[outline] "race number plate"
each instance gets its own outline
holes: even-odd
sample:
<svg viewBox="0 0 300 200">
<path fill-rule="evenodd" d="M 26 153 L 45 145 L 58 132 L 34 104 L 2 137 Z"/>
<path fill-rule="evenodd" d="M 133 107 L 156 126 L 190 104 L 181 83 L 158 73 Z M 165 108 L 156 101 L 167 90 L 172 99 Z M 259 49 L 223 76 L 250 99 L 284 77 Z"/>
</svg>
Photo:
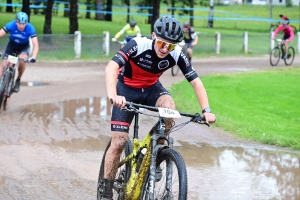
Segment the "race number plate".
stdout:
<svg viewBox="0 0 300 200">
<path fill-rule="evenodd" d="M 169 109 L 165 108 L 158 108 L 159 114 L 161 117 L 172 118 L 181 118 L 181 117 L 180 113 L 176 110 Z"/>
<path fill-rule="evenodd" d="M 18 57 L 13 56 L 9 55 L 7 61 L 8 59 L 8 62 L 15 64 L 18 62 Z"/>
</svg>

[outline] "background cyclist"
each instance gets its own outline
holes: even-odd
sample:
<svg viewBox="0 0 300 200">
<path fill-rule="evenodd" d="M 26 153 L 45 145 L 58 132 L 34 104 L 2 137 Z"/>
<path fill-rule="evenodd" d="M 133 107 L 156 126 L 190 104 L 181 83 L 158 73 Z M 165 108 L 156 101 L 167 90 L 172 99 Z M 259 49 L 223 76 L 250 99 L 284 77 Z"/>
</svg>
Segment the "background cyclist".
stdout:
<svg viewBox="0 0 300 200">
<path fill-rule="evenodd" d="M 183 26 L 184 32 L 184 41 L 187 46 L 187 49 L 186 49 L 189 60 L 190 62 L 192 58 L 193 46 L 197 45 L 198 39 L 197 33 L 195 31 L 190 25 L 191 24 L 187 21 L 185 21 Z"/>
<path fill-rule="evenodd" d="M 121 31 L 118 32 L 112 40 L 114 42 L 116 42 L 119 37 L 124 33 L 126 33 L 127 36 L 126 37 L 124 41 L 122 42 L 125 44 L 130 41 L 133 37 L 141 37 L 141 33 L 140 29 L 137 25 L 136 21 L 135 20 L 131 20 L 130 23 L 124 26 Z"/>
<path fill-rule="evenodd" d="M 190 83 L 195 93 L 199 104 L 205 117 L 207 122 L 212 123 L 217 119 L 210 111 L 207 94 L 204 86 L 196 72 L 187 58 L 186 54 L 178 44 L 183 40 L 183 26 L 177 19 L 167 16 L 158 19 L 154 24 L 154 31 L 151 39 L 144 37 L 136 37 L 130 40 L 124 47 L 119 50 L 106 67 L 106 83 L 108 98 L 112 100 L 114 106 L 113 107 L 111 119 L 111 137 L 112 135 L 111 145 L 108 150 L 105 159 L 104 182 L 104 190 L 103 199 L 112 199 L 112 190 L 113 184 L 118 167 L 119 160 L 128 138 L 129 127 L 133 119 L 133 113 L 124 111 L 120 108 L 125 107 L 126 101 L 131 101 L 151 106 L 161 107 L 175 109 L 175 103 L 171 95 L 160 83 L 159 78 L 165 71 L 171 68 L 175 65 L 178 65 L 185 77 Z M 169 119 L 166 123 L 167 129 L 170 128 L 173 121 Z"/>
<path fill-rule="evenodd" d="M 5 67 L 8 63 L 7 59 L 8 57 L 6 54 L 11 55 L 16 51 L 20 52 L 19 53 L 19 58 L 26 59 L 28 58 L 30 49 L 29 39 L 31 38 L 33 46 L 33 50 L 32 55 L 28 60 L 33 63 L 35 62 L 38 54 L 39 48 L 38 40 L 37 38 L 36 31 L 33 25 L 28 22 L 28 15 L 23 12 L 18 12 L 15 20 L 8 22 L 0 31 L 0 38 L 7 34 L 6 33 L 10 32 L 9 42 L 8 42 L 5 50 L 5 55 L 3 56 L 2 67 L 0 71 L 0 76 L 1 78 Z M 14 88 L 15 92 L 19 92 L 20 88 L 20 81 L 23 74 L 26 68 L 26 65 L 24 61 L 20 60 L 19 59 L 18 73 Z"/>
<path fill-rule="evenodd" d="M 288 25 L 290 21 L 289 20 L 286 16 L 282 15 L 278 15 L 281 17 L 282 21 L 281 23 L 274 32 L 272 39 L 275 39 L 278 32 L 283 31 L 284 35 L 281 42 L 285 47 L 285 55 L 283 55 L 282 59 L 287 59 L 288 57 L 288 44 L 292 41 L 294 37 L 294 33 L 292 27 Z"/>
</svg>

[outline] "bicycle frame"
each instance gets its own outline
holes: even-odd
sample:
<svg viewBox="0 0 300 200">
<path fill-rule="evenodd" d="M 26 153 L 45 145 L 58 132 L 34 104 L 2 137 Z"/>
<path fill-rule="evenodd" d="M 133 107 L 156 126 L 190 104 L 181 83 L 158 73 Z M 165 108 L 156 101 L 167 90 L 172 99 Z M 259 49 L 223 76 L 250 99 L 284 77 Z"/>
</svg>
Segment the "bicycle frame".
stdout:
<svg viewBox="0 0 300 200">
<path fill-rule="evenodd" d="M 161 138 L 166 139 L 169 147 L 171 147 L 170 142 L 170 138 L 168 139 L 165 135 L 165 123 L 162 117 L 159 117 L 158 128 L 159 133 L 155 133 L 155 125 L 152 129 L 140 143 L 138 139 L 139 117 L 139 113 L 135 113 L 133 145 L 132 153 L 119 163 L 119 167 L 127 162 L 131 161 L 131 174 L 129 179 L 126 185 L 126 199 L 138 199 L 141 194 L 142 190 L 141 189 L 143 185 L 145 179 L 148 172 L 150 173 L 150 199 L 154 199 L 154 185 L 155 179 L 156 159 L 158 152 L 161 148 L 166 148 L 168 146 L 161 145 L 162 144 L 157 144 L 157 140 Z M 147 148 L 147 151 L 141 163 L 138 163 L 138 159 L 134 159 L 140 155 L 143 148 Z M 140 164 L 139 170 L 136 174 L 137 165 Z M 171 176 L 167 178 L 171 178 Z"/>
</svg>

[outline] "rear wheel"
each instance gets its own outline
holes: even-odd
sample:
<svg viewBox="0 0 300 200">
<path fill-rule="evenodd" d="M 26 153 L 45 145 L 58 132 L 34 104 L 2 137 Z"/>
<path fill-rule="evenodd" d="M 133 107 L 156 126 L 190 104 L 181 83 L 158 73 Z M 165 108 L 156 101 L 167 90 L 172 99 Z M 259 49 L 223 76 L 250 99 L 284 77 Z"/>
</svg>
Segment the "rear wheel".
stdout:
<svg viewBox="0 0 300 200">
<path fill-rule="evenodd" d="M 0 90 L 0 109 L 4 106 L 4 102 L 6 101 L 5 94 L 6 91 L 8 87 L 10 78 L 10 74 L 9 73 L 5 73 L 4 72 L 3 77 Z M 5 102 L 5 107 L 6 105 L 6 104 Z"/>
<path fill-rule="evenodd" d="M 270 54 L 270 63 L 272 66 L 276 66 L 278 63 L 281 57 L 281 53 L 279 47 L 274 47 L 276 48 L 273 48 Z"/>
<path fill-rule="evenodd" d="M 176 76 L 177 75 L 179 70 L 179 66 L 176 65 L 172 67 L 171 70 L 172 76 Z"/>
<path fill-rule="evenodd" d="M 156 170 L 161 170 L 161 178 L 156 180 L 155 184 L 154 193 L 154 199 L 161 200 L 169 200 L 173 199 L 186 200 L 187 198 L 187 176 L 186 167 L 183 159 L 181 155 L 175 150 L 170 148 L 167 148 L 162 150 L 159 154 L 157 158 L 157 166 Z M 149 176 L 148 174 L 144 187 L 143 185 L 142 198 L 144 200 L 149 200 L 149 186 L 151 185 L 149 180 Z"/>
<path fill-rule="evenodd" d="M 295 53 L 295 51 L 293 47 L 289 47 L 288 50 L 288 54 L 286 55 L 288 55 L 287 59 L 284 59 L 285 64 L 288 65 L 292 65 L 294 59 Z"/>
<path fill-rule="evenodd" d="M 125 199 L 125 192 L 126 184 L 130 176 L 130 171 L 131 169 L 130 162 L 128 162 L 118 168 L 113 188 L 113 199 L 116 200 L 120 200 Z M 103 156 L 99 172 L 97 188 L 97 200 L 101 200 L 104 190 L 104 166 L 105 158 L 107 151 L 111 144 L 111 140 L 107 146 L 103 154 Z M 120 160 L 122 160 L 131 153 L 132 149 L 130 138 L 128 138 L 128 140 L 123 151 L 121 155 Z"/>
</svg>

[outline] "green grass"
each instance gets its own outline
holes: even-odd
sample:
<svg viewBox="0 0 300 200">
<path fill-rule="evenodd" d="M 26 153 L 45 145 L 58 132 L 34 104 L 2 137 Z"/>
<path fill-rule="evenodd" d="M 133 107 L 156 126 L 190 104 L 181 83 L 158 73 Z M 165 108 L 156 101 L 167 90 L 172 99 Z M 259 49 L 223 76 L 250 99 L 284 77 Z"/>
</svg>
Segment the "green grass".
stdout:
<svg viewBox="0 0 300 200">
<path fill-rule="evenodd" d="M 299 150 L 300 148 L 300 111 L 299 107 L 300 97 L 300 68 L 292 67 L 290 68 L 274 69 L 252 72 L 236 73 L 221 75 L 216 74 L 211 76 L 201 77 L 208 93 L 211 108 L 217 116 L 217 121 L 215 125 L 220 127 L 242 138 L 250 139 L 267 144 L 276 145 L 283 147 L 288 147 Z M 170 90 L 175 100 L 178 110 L 189 112 L 194 112 L 200 109 L 193 91 L 187 81 L 173 85 Z"/>
</svg>

